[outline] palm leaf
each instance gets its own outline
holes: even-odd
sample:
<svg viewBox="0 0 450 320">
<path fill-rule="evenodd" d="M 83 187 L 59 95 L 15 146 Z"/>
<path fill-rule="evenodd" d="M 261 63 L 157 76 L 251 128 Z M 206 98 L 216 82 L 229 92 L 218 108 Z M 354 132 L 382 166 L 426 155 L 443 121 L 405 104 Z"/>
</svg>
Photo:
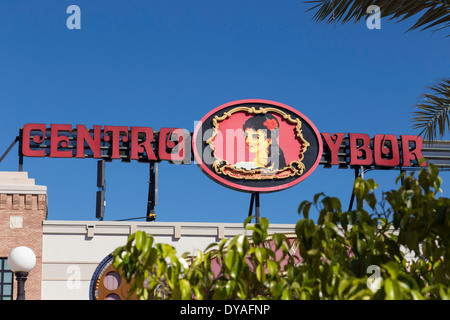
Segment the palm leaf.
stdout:
<svg viewBox="0 0 450 320">
<path fill-rule="evenodd" d="M 334 23 L 339 22 L 345 23 L 351 21 L 357 22 L 368 17 L 367 8 L 372 5 L 380 6 L 381 16 L 390 20 L 404 21 L 418 15 L 417 21 L 414 24 L 408 31 L 421 28 L 423 30 L 433 27 L 437 27 L 436 31 L 450 27 L 450 0 L 310 0 L 303 3 L 313 4 L 307 11 L 316 11 L 313 18 L 316 22 L 325 21 L 328 23 Z"/>
<path fill-rule="evenodd" d="M 450 121 L 449 117 L 450 113 L 450 78 L 448 79 L 443 79 L 434 85 L 429 87 L 432 93 L 426 93 L 422 95 L 423 101 L 418 103 L 416 106 L 418 110 L 414 111 L 412 121 L 414 123 L 413 128 L 421 130 L 420 135 L 424 135 L 424 139 L 432 141 L 437 138 L 438 133 L 441 139 L 450 127 Z"/>
<path fill-rule="evenodd" d="M 450 0 L 309 0 L 303 2 L 312 5 L 307 11 L 315 11 L 313 18 L 316 22 L 324 21 L 327 23 L 333 23 L 340 22 L 345 23 L 351 21 L 357 22 L 368 17 L 367 8 L 372 5 L 376 5 L 380 8 L 381 16 L 390 20 L 402 21 L 413 18 L 417 19 L 413 25 L 407 31 L 418 29 L 424 30 L 436 27 L 435 31 L 450 28 Z M 449 112 L 450 114 L 450 79 L 444 79 L 430 87 L 432 93 L 422 94 L 423 101 L 417 104 L 417 110 L 413 112 L 413 128 L 421 130 L 420 135 L 424 135 L 425 139 L 432 141 L 436 138 L 438 134 L 442 138 L 445 133 L 450 127 Z"/>
</svg>

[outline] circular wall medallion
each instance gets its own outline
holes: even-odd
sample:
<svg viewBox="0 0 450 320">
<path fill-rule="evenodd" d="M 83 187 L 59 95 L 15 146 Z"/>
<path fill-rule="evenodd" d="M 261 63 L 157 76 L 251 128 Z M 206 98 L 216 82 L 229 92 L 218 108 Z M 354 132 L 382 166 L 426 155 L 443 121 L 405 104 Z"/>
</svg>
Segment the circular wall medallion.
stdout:
<svg viewBox="0 0 450 320">
<path fill-rule="evenodd" d="M 279 191 L 293 186 L 308 177 L 318 165 L 322 155 L 322 140 L 319 132 L 312 122 L 300 112 L 291 107 L 274 101 L 254 99 L 247 99 L 230 102 L 216 108 L 203 117 L 194 130 L 192 141 L 195 160 L 197 164 L 206 175 L 215 181 L 225 186 L 239 191 L 250 192 L 270 192 Z"/>
<path fill-rule="evenodd" d="M 117 300 L 136 299 L 136 295 L 134 294 L 129 298 L 129 294 L 131 286 L 116 270 L 113 265 L 113 253 L 109 253 L 99 264 L 93 274 L 90 284 L 89 295 L 90 300 Z"/>
</svg>

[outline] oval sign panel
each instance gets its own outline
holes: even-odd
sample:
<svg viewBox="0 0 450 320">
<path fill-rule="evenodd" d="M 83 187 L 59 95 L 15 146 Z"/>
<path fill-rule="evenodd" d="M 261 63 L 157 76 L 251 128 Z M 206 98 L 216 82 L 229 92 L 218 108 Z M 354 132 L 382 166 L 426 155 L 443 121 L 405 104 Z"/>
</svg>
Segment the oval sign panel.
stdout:
<svg viewBox="0 0 450 320">
<path fill-rule="evenodd" d="M 230 102 L 218 107 L 203 117 L 194 130 L 192 142 L 195 160 L 203 172 L 213 180 L 225 186 L 239 191 L 250 192 L 271 192 L 278 191 L 291 187 L 308 177 L 318 165 L 322 155 L 322 140 L 319 132 L 310 120 L 297 110 L 281 103 L 265 100 L 249 99 Z"/>
</svg>

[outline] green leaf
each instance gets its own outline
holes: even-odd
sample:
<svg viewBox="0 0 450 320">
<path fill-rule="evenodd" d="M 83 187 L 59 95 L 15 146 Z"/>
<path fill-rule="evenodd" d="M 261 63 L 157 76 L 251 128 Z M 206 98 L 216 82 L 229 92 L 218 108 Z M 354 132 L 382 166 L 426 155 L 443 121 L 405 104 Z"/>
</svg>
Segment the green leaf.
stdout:
<svg viewBox="0 0 450 320">
<path fill-rule="evenodd" d="M 325 197 L 325 194 L 322 192 L 315 194 L 313 200 L 315 204 L 317 204 L 320 197 Z"/>
<path fill-rule="evenodd" d="M 338 288 L 338 294 L 340 298 L 344 298 L 343 293 L 344 295 L 345 290 L 351 285 L 351 281 L 347 279 L 343 278 L 339 283 Z"/>
<path fill-rule="evenodd" d="M 179 282 L 180 289 L 181 295 L 181 299 L 186 300 L 192 299 L 191 298 L 191 289 L 189 281 L 185 279 L 181 279 Z"/>
<path fill-rule="evenodd" d="M 141 231 L 137 231 L 136 234 L 135 241 L 136 241 L 135 245 L 136 247 L 139 251 L 143 251 L 144 245 L 145 247 L 145 242 L 147 237 L 145 232 Z"/>
<path fill-rule="evenodd" d="M 256 268 L 256 275 L 259 282 L 264 283 L 266 274 L 265 275 L 264 265 L 262 264 L 258 264 Z"/>
<path fill-rule="evenodd" d="M 231 278 L 236 279 L 240 274 L 240 272 L 242 268 L 242 259 L 240 259 L 238 254 L 235 250 L 231 250 L 229 251 L 228 251 L 224 259 L 225 266 L 226 266 L 228 271 Z"/>
<path fill-rule="evenodd" d="M 311 296 L 309 292 L 305 290 L 303 290 L 300 295 L 300 300 L 311 300 Z"/>
<path fill-rule="evenodd" d="M 260 223 L 259 221 L 260 226 L 263 231 L 267 231 L 269 226 L 269 220 L 267 218 L 263 217 L 261 218 L 260 219 Z"/>
<path fill-rule="evenodd" d="M 247 225 L 246 230 L 252 230 L 252 240 L 254 241 L 255 245 L 258 245 L 262 243 L 265 239 L 263 230 L 257 225 L 253 226 L 248 226 Z"/>
<path fill-rule="evenodd" d="M 239 277 L 242 270 L 243 260 L 241 259 L 237 259 L 235 264 L 233 266 L 230 273 L 230 276 L 235 279 Z"/>
<path fill-rule="evenodd" d="M 230 250 L 230 252 L 229 250 L 225 256 L 224 261 L 226 268 L 230 270 L 231 270 L 233 266 L 234 262 L 235 264 L 237 254 L 236 254 L 235 250 Z"/>
<path fill-rule="evenodd" d="M 277 251 L 282 245 L 285 238 L 285 236 L 283 234 L 275 233 L 272 236 L 273 242 L 275 243 L 275 247 Z"/>
<path fill-rule="evenodd" d="M 243 224 L 245 228 L 247 225 L 248 225 L 255 216 L 253 215 L 249 216 L 245 219 L 245 220 Z"/>
<path fill-rule="evenodd" d="M 409 248 L 413 250 L 417 248 L 418 242 L 418 240 L 419 236 L 417 231 L 410 231 L 408 234 L 408 241 L 407 243 Z"/>
<path fill-rule="evenodd" d="M 419 135 L 423 135 L 425 140 L 429 140 L 432 142 L 439 136 L 441 139 L 449 129 L 450 97 L 450 78 L 448 79 L 443 79 L 440 81 L 429 87 L 432 93 L 426 93 L 422 95 L 423 101 L 418 103 L 417 104 L 417 111 L 413 112 L 413 116 L 412 120 L 414 129 L 421 129 Z"/>
<path fill-rule="evenodd" d="M 309 218 L 309 213 L 312 203 L 308 201 L 304 200 L 300 205 L 298 209 L 298 213 L 301 214 L 303 214 L 304 218 L 307 219 Z"/>
<path fill-rule="evenodd" d="M 379 6 L 383 17 L 398 22 L 408 19 L 415 19 L 416 21 L 412 27 L 406 31 L 410 31 L 421 27 L 421 31 L 433 27 L 437 27 L 436 31 L 450 27 L 449 5 L 448 1 L 434 1 L 420 0 L 412 1 L 408 0 L 384 1 L 376 1 L 362 0 L 358 1 L 352 0 L 313 0 L 303 2 L 314 4 L 307 11 L 317 10 L 312 19 L 317 22 L 322 21 L 335 24 L 338 22 L 346 23 L 350 21 L 358 22 L 368 17 L 367 8 L 373 4 Z"/>
<path fill-rule="evenodd" d="M 264 262 L 266 258 L 266 254 L 265 249 L 264 247 L 256 247 L 255 250 L 255 255 L 259 263 L 263 263 Z"/>
<path fill-rule="evenodd" d="M 309 219 L 305 219 L 305 221 L 303 225 L 304 233 L 304 234 L 307 240 L 308 239 L 312 237 L 315 231 L 315 225 L 313 220 Z"/>
<path fill-rule="evenodd" d="M 292 300 L 293 298 L 292 292 L 288 289 L 284 289 L 282 292 L 281 300 Z"/>
<path fill-rule="evenodd" d="M 225 289 L 228 296 L 228 297 L 232 297 L 236 286 L 236 281 L 232 279 L 231 279 L 226 282 Z"/>
<path fill-rule="evenodd" d="M 246 255 L 248 250 L 249 250 L 249 245 L 248 238 L 244 235 L 239 235 L 237 238 L 236 244 L 238 251 L 238 253 L 242 256 Z"/>
<path fill-rule="evenodd" d="M 197 267 L 201 265 L 203 262 L 205 258 L 205 257 L 204 253 L 200 250 L 198 250 L 197 253 L 196 257 L 194 261 L 194 264 L 193 265 Z"/>
<path fill-rule="evenodd" d="M 267 263 L 267 267 L 269 272 L 272 277 L 275 277 L 278 272 L 278 265 L 275 261 L 271 260 L 268 260 Z"/>
<path fill-rule="evenodd" d="M 399 300 L 401 296 L 400 293 L 400 287 L 397 281 L 390 278 L 386 278 L 384 282 L 384 286 L 386 295 L 386 298 L 389 300 Z"/>
<path fill-rule="evenodd" d="M 356 247 L 357 251 L 360 256 L 364 256 L 366 251 L 366 242 L 362 239 L 357 239 L 356 242 Z"/>
<path fill-rule="evenodd" d="M 149 269 L 152 268 L 152 267 L 156 261 L 157 255 L 157 250 L 154 248 L 150 248 L 150 249 L 143 263 L 145 269 Z"/>
<path fill-rule="evenodd" d="M 316 248 L 315 249 L 311 249 L 307 251 L 307 254 L 311 256 L 316 256 L 320 254 L 320 250 Z"/>
<path fill-rule="evenodd" d="M 270 291 L 274 299 L 280 299 L 282 295 L 283 291 L 286 287 L 286 280 L 284 279 L 279 280 L 281 281 L 271 281 L 270 286 Z"/>
</svg>

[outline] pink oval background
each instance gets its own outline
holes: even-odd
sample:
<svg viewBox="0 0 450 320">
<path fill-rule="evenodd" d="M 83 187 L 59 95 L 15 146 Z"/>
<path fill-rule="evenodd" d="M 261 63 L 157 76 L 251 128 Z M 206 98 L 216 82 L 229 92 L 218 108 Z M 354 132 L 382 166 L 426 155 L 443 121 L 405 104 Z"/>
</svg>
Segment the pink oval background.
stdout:
<svg viewBox="0 0 450 320">
<path fill-rule="evenodd" d="M 203 117 L 196 127 L 194 131 L 192 140 L 194 157 L 196 162 L 204 173 L 214 180 L 223 185 L 239 191 L 250 192 L 272 192 L 279 191 L 294 186 L 308 177 L 315 169 L 318 165 L 322 156 L 323 145 L 320 133 L 311 121 L 305 116 L 297 110 L 281 103 L 273 101 L 261 99 L 245 99 L 241 100 L 233 101 L 222 105 L 212 110 Z M 200 130 L 204 121 L 214 114 L 218 113 L 222 109 L 241 104 L 253 104 L 251 103 L 260 104 L 266 104 L 280 107 L 289 111 L 297 115 L 304 122 L 308 123 L 315 135 L 318 142 L 318 155 L 312 167 L 297 179 L 285 184 L 268 187 L 260 188 L 242 185 L 240 184 L 231 182 L 219 176 L 209 169 L 203 162 L 201 157 L 198 153 L 196 141 L 198 133 Z M 279 146 L 283 149 L 282 145 Z"/>
<path fill-rule="evenodd" d="M 230 165 L 240 161 L 249 161 L 249 156 L 247 148 L 238 148 L 238 144 L 240 140 L 235 141 L 234 146 L 234 150 L 230 150 L 230 148 L 224 148 L 223 143 L 227 144 L 230 141 L 227 141 L 227 130 L 235 131 L 235 136 L 244 141 L 244 133 L 241 129 L 247 119 L 251 118 L 254 115 L 249 115 L 242 111 L 235 113 L 229 118 L 219 122 L 219 130 L 222 138 L 217 137 L 214 141 L 214 146 L 216 158 L 225 159 Z M 295 126 L 282 119 L 282 117 L 275 113 L 271 113 L 278 121 L 280 125 L 279 132 L 279 136 L 277 140 L 280 147 L 283 151 L 287 164 L 298 159 L 301 153 L 301 145 L 299 139 L 296 138 Z M 294 148 L 291 142 L 297 140 L 298 143 Z M 246 154 L 241 154 L 243 150 Z"/>
</svg>

